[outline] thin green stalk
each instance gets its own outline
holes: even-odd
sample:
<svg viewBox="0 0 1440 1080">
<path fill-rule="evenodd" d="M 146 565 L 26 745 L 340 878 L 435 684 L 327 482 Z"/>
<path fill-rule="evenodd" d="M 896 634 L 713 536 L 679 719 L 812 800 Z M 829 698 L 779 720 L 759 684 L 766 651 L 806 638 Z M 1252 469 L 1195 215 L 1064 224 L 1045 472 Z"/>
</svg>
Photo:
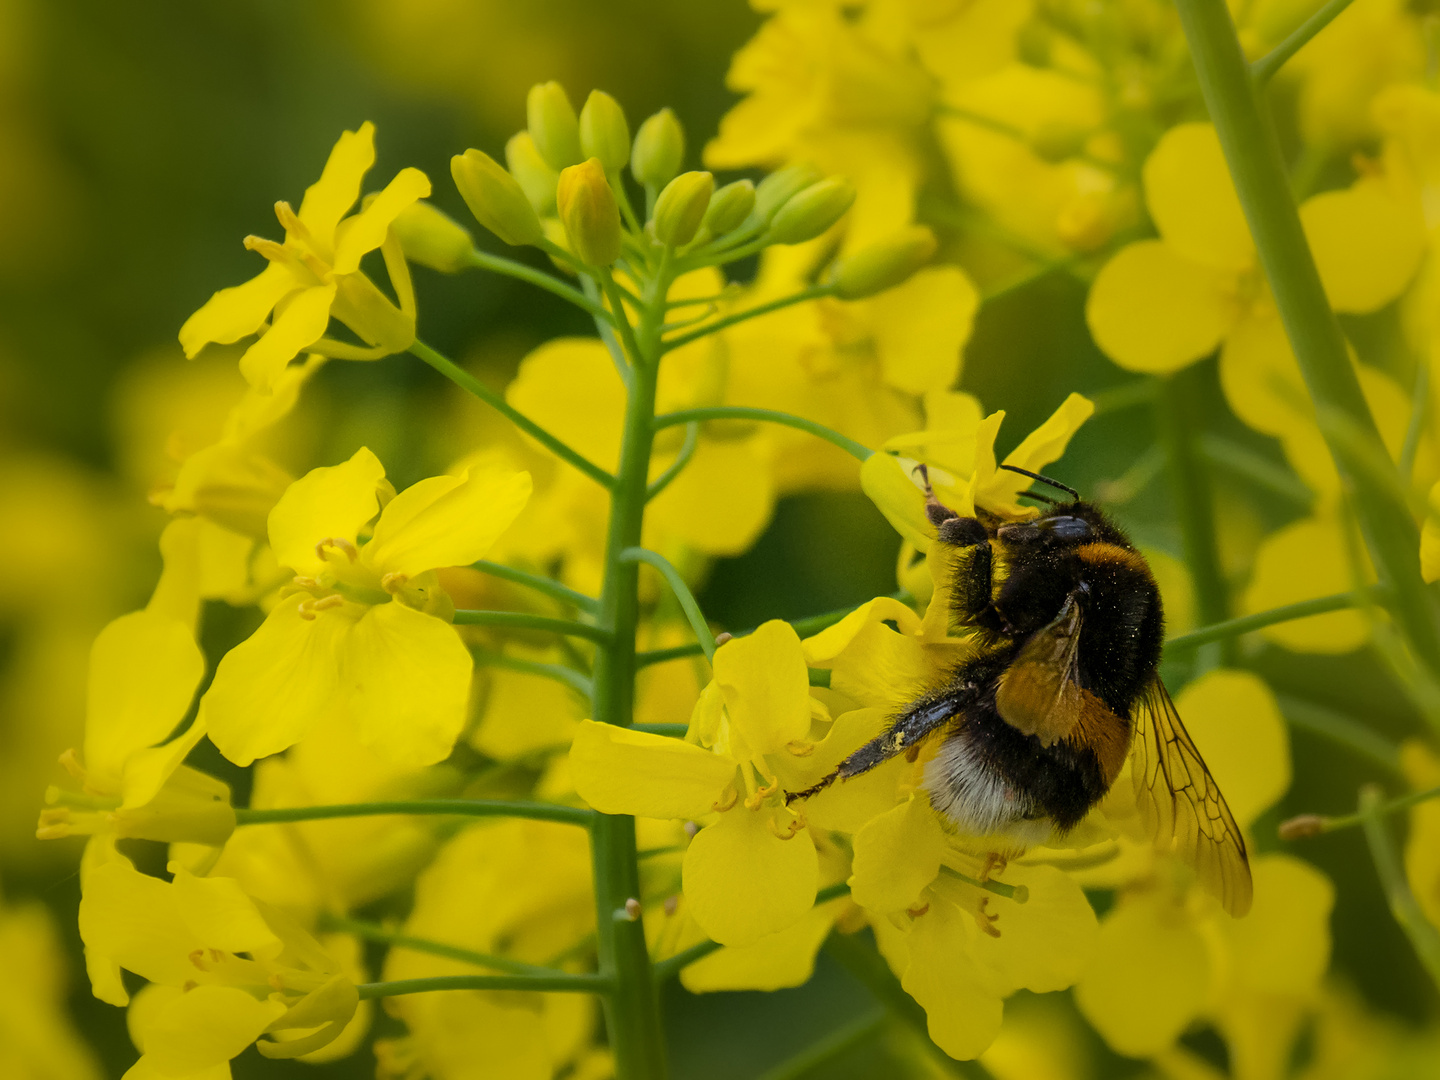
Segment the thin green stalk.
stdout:
<svg viewBox="0 0 1440 1080">
<path fill-rule="evenodd" d="M 443 976 L 361 984 L 357 985 L 360 999 L 364 1000 L 419 993 L 453 990 L 556 992 L 570 992 L 607 994 L 613 991 L 613 981 L 600 975 L 590 974 L 562 974 L 554 976 L 510 975 Z"/>
<path fill-rule="evenodd" d="M 343 932 L 368 940 L 384 943 L 392 947 L 430 954 L 511 974 L 550 978 L 557 977 L 568 977 L 570 973 L 412 936 L 374 923 L 328 915 L 321 918 L 322 928 L 328 931 Z"/>
<path fill-rule="evenodd" d="M 603 308 L 566 283 L 545 272 L 514 261 L 472 249 L 467 260 L 470 266 L 509 276 L 527 282 L 564 299 L 597 317 L 609 320 L 610 316 Z"/>
<path fill-rule="evenodd" d="M 1408 484 L 1413 476 L 1416 457 L 1430 411 L 1430 364 L 1424 356 L 1418 360 L 1414 385 L 1412 391 L 1412 405 L 1410 419 L 1398 464 L 1398 470 L 1402 479 Z"/>
<path fill-rule="evenodd" d="M 624 350 L 616 335 L 614 323 L 608 319 L 594 318 L 594 323 L 597 333 L 611 357 L 613 365 L 622 382 L 628 388 L 631 378 L 629 362 Z M 600 285 L 587 274 L 581 274 L 581 283 L 586 295 L 596 302 L 600 302 Z"/>
<path fill-rule="evenodd" d="M 1289 695 L 1278 695 L 1277 700 L 1284 718 L 1291 727 L 1321 737 L 1365 759 L 1371 764 L 1396 777 L 1401 777 L 1400 754 L 1399 748 L 1385 738 L 1350 716 L 1325 706 Z"/>
<path fill-rule="evenodd" d="M 1440 988 L 1440 932 L 1426 917 L 1409 886 L 1398 854 L 1380 813 L 1382 794 L 1375 786 L 1367 786 L 1361 790 L 1358 808 L 1374 864 L 1393 916 L 1410 941 L 1417 955 L 1435 983 Z"/>
<path fill-rule="evenodd" d="M 1314 493 L 1290 471 L 1233 440 L 1211 433 L 1206 433 L 1200 437 L 1201 450 L 1209 462 L 1253 483 L 1268 492 L 1281 498 L 1297 509 L 1308 512 L 1315 502 Z"/>
<path fill-rule="evenodd" d="M 1307 824 L 1303 833 L 1307 836 L 1325 834 L 1349 828 L 1363 826 L 1371 817 L 1383 817 L 1409 808 L 1420 803 L 1440 798 L 1440 786 L 1408 793 L 1376 806 L 1366 812 L 1340 816 L 1302 815 Z"/>
<path fill-rule="evenodd" d="M 1197 453 L 1195 427 L 1187 407 L 1187 388 L 1183 384 L 1193 379 L 1193 373 L 1181 372 L 1163 382 L 1157 400 L 1157 425 L 1170 469 L 1175 516 L 1181 532 L 1186 564 L 1193 582 L 1198 616 L 1204 624 L 1221 624 L 1229 618 L 1228 588 L 1220 562 L 1213 500 L 1209 480 Z M 1220 643 L 1203 667 L 1232 664 L 1235 651 L 1228 634 L 1209 639 Z"/>
<path fill-rule="evenodd" d="M 472 648 L 471 652 L 478 663 L 547 678 L 566 686 L 588 699 L 592 690 L 590 680 L 582 672 L 562 664 L 554 664 L 528 660 L 501 653 Z"/>
<path fill-rule="evenodd" d="M 601 279 L 601 283 L 613 311 L 617 313 L 615 324 L 626 355 L 632 368 L 641 362 L 640 348 L 633 329 L 625 313 L 624 299 L 612 274 L 607 269 Z"/>
<path fill-rule="evenodd" d="M 588 614 L 592 614 L 598 609 L 598 600 L 572 589 L 553 579 L 487 560 L 481 560 L 471 564 L 471 568 L 526 587 L 571 605 Z"/>
<path fill-rule="evenodd" d="M 595 823 L 597 815 L 590 810 L 556 804 L 499 800 L 480 800 L 457 798 L 437 798 L 278 808 L 237 808 L 235 812 L 237 825 L 272 823 L 383 815 L 426 815 L 488 817 L 499 816 L 543 820 L 588 827 Z"/>
<path fill-rule="evenodd" d="M 699 429 L 698 423 L 691 423 L 686 425 L 684 440 L 676 457 L 668 467 L 652 482 L 647 486 L 646 501 L 654 499 L 677 477 L 690 462 L 698 445 Z"/>
<path fill-rule="evenodd" d="M 1333 412 L 1348 418 L 1371 459 L 1389 460 L 1360 387 L 1340 326 L 1328 303 L 1299 218 L 1273 123 L 1260 107 L 1255 86 L 1224 0 L 1175 0 L 1196 73 L 1265 272 L 1299 366 L 1319 415 Z M 1393 587 L 1394 613 L 1418 659 L 1433 672 L 1440 672 L 1440 619 L 1419 573 L 1419 530 L 1405 505 L 1388 491 L 1366 482 L 1353 452 L 1332 426 L 1321 426 L 1340 473 L 1353 496 L 1366 542 L 1380 579 Z"/>
<path fill-rule="evenodd" d="M 826 1076 L 853 1051 L 881 1030 L 889 1015 L 883 1010 L 874 1010 L 853 1020 L 762 1074 L 759 1080 L 801 1080 Z"/>
<path fill-rule="evenodd" d="M 462 609 L 455 611 L 453 620 L 456 625 L 469 625 L 499 627 L 515 630 L 533 630 L 585 638 L 603 644 L 610 640 L 610 632 L 601 627 L 573 621 L 519 612 Z"/>
<path fill-rule="evenodd" d="M 1250 65 L 1250 70 L 1257 85 L 1262 85 L 1269 81 L 1287 61 L 1349 6 L 1352 0 L 1330 0 L 1278 45 Z"/>
<path fill-rule="evenodd" d="M 806 301 L 834 294 L 834 287 L 825 285 L 816 285 L 781 298 L 725 316 L 696 330 L 667 339 L 663 344 L 664 351 L 668 352 L 742 322 Z"/>
<path fill-rule="evenodd" d="M 634 353 L 606 540 L 603 582 L 597 621 L 610 638 L 596 653 L 593 675 L 592 717 L 598 722 L 628 727 L 634 720 L 635 642 L 640 616 L 637 563 L 623 557 L 627 550 L 640 547 L 654 432 L 653 417 L 660 354 L 660 333 L 671 277 L 666 256 L 647 285 L 633 335 Z M 590 835 L 597 922 L 597 956 L 600 973 L 611 981 L 614 989 L 603 1000 L 609 1046 L 615 1058 L 616 1075 L 627 1080 L 663 1080 L 667 1073 L 665 1041 L 642 917 L 631 915 L 628 901 L 641 897 L 633 817 L 598 814 Z"/>
<path fill-rule="evenodd" d="M 1321 597 L 1275 608 L 1266 611 L 1222 621 L 1170 639 L 1165 644 L 1165 650 L 1193 648 L 1212 642 L 1230 639 L 1273 625 L 1316 615 L 1353 608 L 1369 599 L 1379 600 L 1386 598 L 1387 592 L 1382 586 L 1375 585 L 1361 591 L 1359 597 L 1354 591 Z"/>
<path fill-rule="evenodd" d="M 871 992 L 890 1014 L 902 1021 L 915 1033 L 930 1052 L 933 1060 L 952 1075 L 970 1080 L 982 1080 L 991 1074 L 977 1062 L 956 1060 L 943 1052 L 929 1037 L 928 1022 L 924 1009 L 903 988 L 880 953 L 857 935 L 832 932 L 825 944 L 825 951 Z"/>
<path fill-rule="evenodd" d="M 639 547 L 632 547 L 620 552 L 619 557 L 622 561 L 646 563 L 658 571 L 664 578 L 683 611 L 707 660 L 712 660 L 716 647 L 715 639 L 693 594 L 675 567 L 658 553 Z"/>
<path fill-rule="evenodd" d="M 676 738 L 684 738 L 688 731 L 688 725 L 681 723 L 635 723 L 629 726 L 634 730 Z"/>
<path fill-rule="evenodd" d="M 830 428 L 802 417 L 776 410 L 739 406 L 716 406 L 681 410 L 656 416 L 652 424 L 656 430 L 669 426 L 697 421 L 732 419 L 775 423 L 804 431 L 831 442 L 862 462 L 868 459 L 874 451 Z"/>
<path fill-rule="evenodd" d="M 1162 381 L 1155 378 L 1141 378 L 1099 391 L 1090 396 L 1094 407 L 1093 417 L 1144 405 L 1153 405 L 1161 389 Z"/>
<path fill-rule="evenodd" d="M 501 395 L 467 372 L 442 354 L 417 339 L 409 349 L 410 353 L 421 359 L 461 387 L 487 403 L 552 452 L 606 488 L 614 486 L 614 477 L 508 404 Z"/>
</svg>

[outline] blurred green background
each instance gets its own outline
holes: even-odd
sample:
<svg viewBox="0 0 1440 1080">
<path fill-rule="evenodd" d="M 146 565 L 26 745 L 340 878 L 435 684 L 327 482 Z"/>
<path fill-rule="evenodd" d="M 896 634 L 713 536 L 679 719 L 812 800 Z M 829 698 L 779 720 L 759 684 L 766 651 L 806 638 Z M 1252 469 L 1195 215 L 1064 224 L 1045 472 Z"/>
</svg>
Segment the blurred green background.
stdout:
<svg viewBox="0 0 1440 1080">
<path fill-rule="evenodd" d="M 70 1008 L 112 1077 L 134 1061 L 122 1014 L 89 996 L 75 926 L 77 842 L 41 846 L 29 837 L 56 751 L 72 744 L 81 719 L 84 648 L 107 619 L 144 603 L 159 565 L 154 543 L 165 517 L 143 499 L 170 422 L 154 388 L 190 376 L 174 339 L 180 323 L 216 289 L 251 276 L 258 262 L 239 242 L 248 233 L 274 234 L 273 200 L 298 200 L 340 131 L 371 119 L 378 125 L 378 177 L 415 164 L 436 181 L 435 202 L 463 221 L 463 206 L 449 183 L 449 156 L 471 145 L 496 153 L 522 121 L 528 85 L 556 77 L 578 102 L 594 86 L 616 95 L 634 119 L 670 104 L 687 126 L 689 168 L 735 98 L 723 85 L 729 58 L 761 22 L 741 0 L 678 4 L 654 0 L 437 0 L 299 4 L 0 0 L 0 710 L 0 753 L 7 759 L 0 798 L 0 883 L 10 903 L 36 897 L 53 910 L 67 949 Z M 715 622 L 733 628 L 824 611 L 893 591 L 897 538 L 859 492 L 790 497 L 749 555 L 715 564 L 700 599 Z M 959 386 L 1008 413 L 1001 451 L 1045 418 L 1071 389 L 1093 394 L 1129 380 L 1097 352 L 1084 326 L 1084 284 L 1057 273 L 983 307 Z M 672 984 L 666 1004 L 675 1073 L 682 1080 L 752 1077 L 876 1005 L 858 984 L 824 956 L 814 982 L 796 991 L 692 997 Z M 436 432 L 454 412 L 452 389 L 421 364 L 395 357 L 380 364 L 330 364 L 318 382 L 314 440 L 301 456 L 331 460 L 363 438 L 380 451 L 398 487 L 443 468 L 461 439 Z M 1415 1025 L 1436 1014 L 1434 994 L 1386 909 L 1360 835 L 1354 830 L 1311 842 L 1302 851 L 1337 882 L 1334 970 L 1374 1007 Z M 529 348 L 557 334 L 588 332 L 586 321 L 558 301 L 497 276 L 445 277 L 417 268 L 421 335 L 501 383 Z M 1244 658 L 1285 698 L 1324 703 L 1398 739 L 1416 729 L 1406 706 L 1366 654 L 1338 658 L 1292 654 L 1252 641 Z M 1056 473 L 1082 491 L 1102 495 L 1152 450 L 1157 432 L 1146 408 L 1104 412 L 1082 430 Z M 1294 787 L 1256 832 L 1261 850 L 1277 847 L 1273 824 L 1300 811 L 1341 812 L 1369 773 L 1363 762 L 1296 730 Z M 1214 474 L 1230 569 L 1241 568 L 1259 534 L 1299 514 L 1297 507 L 1242 478 Z M 1181 553 L 1164 473 L 1111 509 L 1145 547 Z M 1275 448 L 1229 417 L 1210 362 L 1186 374 L 1190 420 L 1280 465 Z M 369 1052 L 324 1068 L 262 1060 L 251 1050 L 235 1063 L 235 1076 L 373 1076 Z M 834 1077 L 888 1075 L 899 1067 L 881 1039 L 857 1051 Z M 1144 1070 L 1085 1040 L 1079 1075 L 1126 1077 Z M 1187 1043 L 1219 1065 L 1225 1050 L 1213 1035 Z M 1368 329 L 1386 332 L 1383 312 Z"/>
</svg>

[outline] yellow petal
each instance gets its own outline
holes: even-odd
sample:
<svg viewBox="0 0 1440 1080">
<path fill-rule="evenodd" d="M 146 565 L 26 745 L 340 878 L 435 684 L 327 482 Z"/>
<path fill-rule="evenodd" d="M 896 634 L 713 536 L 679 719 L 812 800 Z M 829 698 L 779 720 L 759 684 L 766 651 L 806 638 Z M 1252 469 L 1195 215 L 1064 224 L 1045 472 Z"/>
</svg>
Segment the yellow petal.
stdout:
<svg viewBox="0 0 1440 1080">
<path fill-rule="evenodd" d="M 963 347 L 969 339 L 980 296 L 966 274 L 956 266 L 923 268 L 904 283 L 877 295 L 867 303 L 874 325 L 875 347 L 880 361 L 882 377 L 887 384 L 910 394 L 949 390 L 959 375 Z"/>
<path fill-rule="evenodd" d="M 287 1010 L 280 1001 L 258 1000 L 244 990 L 230 986 L 207 985 L 197 987 L 173 999 L 155 1014 L 144 1034 L 145 1058 L 159 1074 L 180 1078 L 226 1063 L 247 1048 L 266 1028 Z"/>
<path fill-rule="evenodd" d="M 344 714 L 357 724 L 362 742 L 399 763 L 415 766 L 432 764 L 448 756 L 467 719 L 473 659 L 452 625 L 397 602 L 373 606 L 356 622 L 342 644 L 340 676 Z"/>
<path fill-rule="evenodd" d="M 1086 304 L 1086 320 L 1097 345 L 1119 366 L 1138 373 L 1165 374 L 1178 370 L 1213 351 L 1234 321 L 1234 305 L 1229 292 L 1234 276 L 1180 254 L 1175 248 L 1161 241 L 1145 240 L 1127 245 L 1105 264 L 1092 284 Z"/>
<path fill-rule="evenodd" d="M 1176 701 L 1181 717 L 1238 822 L 1245 828 L 1284 795 L 1291 783 L 1291 763 L 1287 728 L 1271 689 L 1255 674 L 1233 670 L 1214 670 L 1187 685 Z"/>
<path fill-rule="evenodd" d="M 84 760 L 93 777 L 91 782 L 118 794 L 126 761 L 133 753 L 154 745 L 169 735 L 187 712 L 205 668 L 204 657 L 185 624 L 159 613 L 143 609 L 112 621 L 96 638 L 90 657 Z"/>
<path fill-rule="evenodd" d="M 1336 889 L 1326 876 L 1307 863 L 1286 854 L 1267 854 L 1253 860 L 1254 900 L 1250 914 L 1244 919 L 1223 921 L 1222 926 L 1232 945 L 1233 978 L 1249 991 L 1306 998 L 1317 990 L 1330 962 L 1330 919 Z"/>
<path fill-rule="evenodd" d="M 336 285 L 328 284 L 303 289 L 290 297 L 277 314 L 270 327 L 240 358 L 240 370 L 250 384 L 263 392 L 270 392 L 281 379 L 288 364 L 301 351 L 312 345 L 322 337 L 328 325 L 330 309 L 336 295 Z"/>
<path fill-rule="evenodd" d="M 854 837 L 853 872 L 850 880 L 853 901 L 878 914 L 898 912 L 916 905 L 921 893 L 936 877 L 948 840 L 926 795 L 921 792 L 866 824 Z"/>
<path fill-rule="evenodd" d="M 278 604 L 251 637 L 231 650 L 220 660 L 213 682 L 202 700 L 211 740 L 230 761 L 243 766 L 293 745 L 318 721 L 334 710 L 339 692 L 339 648 L 352 623 L 350 614 L 326 610 L 313 619 L 302 618 L 297 600 L 292 597 Z"/>
<path fill-rule="evenodd" d="M 748 754 L 764 754 L 780 750 L 788 743 L 803 739 L 809 731 L 811 715 L 808 672 L 804 651 L 797 633 L 789 624 L 777 619 L 762 624 L 753 634 L 731 640 L 716 650 L 713 661 L 714 680 L 720 687 L 733 729 L 742 737 Z"/>
<path fill-rule="evenodd" d="M 937 657 L 931 657 L 915 635 L 918 621 L 909 609 L 890 598 L 881 598 L 865 604 L 842 623 L 850 635 L 842 651 L 834 651 L 834 646 L 823 647 L 824 636 L 811 639 L 815 644 L 806 650 L 817 658 L 816 665 L 831 668 L 831 687 L 862 706 L 880 708 L 892 712 L 911 701 L 929 688 L 936 675 Z M 832 653 L 827 662 L 821 658 L 826 651 Z M 901 632 L 891 629 L 888 622 L 894 622 Z M 838 628 L 831 628 L 824 633 L 828 636 Z M 829 638 L 834 643 L 844 638 Z"/>
<path fill-rule="evenodd" d="M 697 819 L 711 813 L 727 785 L 735 782 L 735 762 L 681 740 L 586 720 L 581 722 L 570 751 L 571 773 L 576 792 L 593 808 L 604 813 L 631 814 L 644 817 Z"/>
<path fill-rule="evenodd" d="M 1214 128 L 1210 123 L 1184 123 L 1168 129 L 1144 164 L 1142 176 L 1147 205 L 1163 240 L 1181 256 L 1218 270 L 1241 271 L 1255 262 L 1254 246 Z"/>
<path fill-rule="evenodd" d="M 1289 524 L 1267 537 L 1256 553 L 1251 581 L 1242 598 L 1243 613 L 1252 614 L 1305 600 L 1349 590 L 1356 585 L 1350 563 L 1350 550 L 1341 524 L 1327 517 L 1312 517 Z M 1267 638 L 1293 651 L 1336 654 L 1354 651 L 1369 639 L 1369 626 L 1366 616 L 1359 610 L 1344 610 L 1275 624 L 1261 631 Z"/>
<path fill-rule="evenodd" d="M 872 820 L 894 808 L 900 793 L 900 785 L 911 777 L 914 768 L 900 756 L 850 780 L 833 784 L 804 802 L 806 821 L 817 829 L 856 834 Z M 889 710 L 870 708 L 850 711 L 837 718 L 826 737 L 805 762 L 808 771 L 803 783 L 790 788 L 803 790 L 830 773 L 851 753 L 881 733 L 892 718 Z"/>
<path fill-rule="evenodd" d="M 735 556 L 749 550 L 769 522 L 774 508 L 775 494 L 772 473 L 755 440 L 713 440 L 702 438 L 688 466 L 648 507 L 646 525 L 708 556 Z M 664 551 L 667 544 L 646 544 Z"/>
<path fill-rule="evenodd" d="M 225 877 L 201 878 L 182 869 L 174 877 L 172 889 L 187 929 L 208 947 L 234 953 L 246 952 L 268 954 L 280 952 L 281 942 L 262 917 L 253 900 L 242 890 L 238 881 Z"/>
<path fill-rule="evenodd" d="M 127 810 L 143 806 L 154 799 L 166 782 L 182 764 L 188 754 L 198 743 L 205 733 L 203 718 L 198 716 L 187 730 L 167 743 L 132 754 L 126 761 L 121 782 L 122 800 L 120 809 Z"/>
<path fill-rule="evenodd" d="M 369 449 L 362 447 L 347 461 L 339 465 L 314 469 L 289 486 L 268 516 L 269 539 L 277 562 L 302 574 L 316 575 L 327 565 L 315 548 L 322 540 L 342 540 L 353 546 L 360 530 L 379 510 L 378 486 L 385 476 L 383 465 Z"/>
<path fill-rule="evenodd" d="M 922 491 L 911 478 L 909 461 L 887 453 L 873 453 L 860 467 L 861 488 L 900 535 L 922 552 L 928 551 L 936 533 L 925 512 L 925 501 Z"/>
<path fill-rule="evenodd" d="M 381 573 L 395 572 L 413 577 L 429 569 L 467 565 L 480 559 L 524 508 L 532 490 L 530 474 L 493 463 L 474 465 L 458 476 L 441 476 L 422 480 L 401 492 L 386 506 L 363 553 L 363 559 Z"/>
<path fill-rule="evenodd" d="M 104 957 L 152 982 L 178 986 L 193 978 L 197 971 L 189 956 L 193 952 L 206 944 L 186 927 L 171 884 L 138 872 L 125 860 L 100 865 L 85 876 L 79 912 L 79 931 L 90 958 Z"/>
<path fill-rule="evenodd" d="M 216 291 L 205 304 L 185 321 L 179 333 L 179 340 L 188 358 L 194 358 L 207 343 L 229 344 L 258 331 L 279 301 L 289 292 L 304 286 L 283 263 L 271 262 L 259 275 L 240 285 Z"/>
<path fill-rule="evenodd" d="M 1075 878 L 1052 866 L 1011 865 L 1003 874 L 1005 883 L 1025 888 L 1029 893 L 1024 903 L 994 895 L 987 900 L 986 913 L 997 918 L 993 925 L 1001 932 L 998 938 L 980 933 L 971 938 L 970 952 L 976 967 L 993 992 L 1006 995 L 1023 988 L 1039 994 L 1060 990 L 1075 984 L 1094 957 L 1098 938 L 1097 918 Z M 956 883 L 942 880 L 941 889 Z"/>
<path fill-rule="evenodd" d="M 907 944 L 910 960 L 902 979 L 903 988 L 926 1010 L 928 1031 L 933 1041 L 952 1057 L 962 1060 L 973 1060 L 987 1048 L 1001 1028 L 1002 999 L 985 987 L 978 978 L 966 948 L 966 937 L 976 932 L 973 913 L 959 910 L 944 900 L 935 900 L 926 912 L 912 920 Z"/>
<path fill-rule="evenodd" d="M 358 199 L 364 175 L 374 163 L 374 125 L 367 121 L 355 132 L 345 131 L 334 146 L 318 181 L 307 189 L 298 214 L 300 220 L 319 244 L 331 247 L 336 226 Z M 321 255 L 329 255 L 331 251 L 321 251 Z"/>
<path fill-rule="evenodd" d="M 1432 511 L 1426 516 L 1422 530 L 1420 555 L 1422 572 L 1425 581 L 1432 583 L 1440 578 L 1440 510 L 1435 509 L 1440 506 L 1440 482 L 1431 488 L 1428 501 Z"/>
<path fill-rule="evenodd" d="M 626 392 L 604 345 L 595 338 L 560 338 L 549 341 L 526 356 L 505 395 L 508 402 L 598 466 L 612 471 L 618 462 Z"/>
<path fill-rule="evenodd" d="M 412 166 L 401 170 L 382 191 L 367 201 L 368 205 L 359 213 L 341 223 L 337 228 L 333 272 L 338 275 L 357 271 L 363 255 L 380 247 L 392 222 L 408 207 L 431 193 L 431 184 L 424 173 Z"/>
<path fill-rule="evenodd" d="M 722 814 L 716 823 L 699 832 L 686 851 L 682 874 L 685 899 L 694 920 L 712 939 L 726 945 L 743 946 L 790 927 L 804 917 L 813 905 L 818 879 L 818 862 L 814 845 L 807 830 L 783 841 L 771 830 L 771 809 L 749 810 L 741 807 Z"/>
<path fill-rule="evenodd" d="M 1078 393 L 1071 393 L 1045 422 L 1028 435 L 1005 459 L 1005 464 L 1035 472 L 1042 472 L 1063 455 L 1072 437 L 1094 412 L 1093 402 Z M 975 490 L 976 503 L 991 509 L 1006 509 L 1016 512 L 1024 508 L 1016 500 L 1017 493 L 1030 489 L 1034 483 L 1030 478 L 1002 469 L 997 469 L 989 481 Z"/>
<path fill-rule="evenodd" d="M 1075 1000 L 1082 1014 L 1117 1052 L 1133 1057 L 1147 1057 L 1169 1047 L 1199 1013 L 1209 995 L 1211 974 L 1205 942 L 1182 909 L 1166 902 L 1159 894 L 1149 894 L 1122 901 L 1101 923 L 1096 957 L 1075 988 Z"/>
<path fill-rule="evenodd" d="M 1267 434 L 1279 435 L 1302 423 L 1313 424 L 1313 409 L 1301 374 L 1282 323 L 1276 313 L 1269 311 L 1246 318 L 1238 323 L 1227 340 L 1220 359 L 1220 380 L 1228 403 L 1239 418 L 1253 428 Z"/>
<path fill-rule="evenodd" d="M 764 937 L 747 946 L 724 948 L 685 968 L 681 974 L 681 984 L 692 993 L 731 990 L 773 990 L 803 985 L 814 972 L 816 954 L 833 926 L 836 912 L 844 900 L 837 900 L 813 909 L 787 929 Z"/>
<path fill-rule="evenodd" d="M 1400 295 L 1418 267 L 1425 247 L 1424 223 L 1415 211 L 1389 194 L 1382 182 L 1362 180 L 1347 190 L 1328 192 L 1312 197 L 1300 207 L 1301 220 L 1329 300 L 1337 311 L 1359 314 L 1375 311 Z"/>
</svg>

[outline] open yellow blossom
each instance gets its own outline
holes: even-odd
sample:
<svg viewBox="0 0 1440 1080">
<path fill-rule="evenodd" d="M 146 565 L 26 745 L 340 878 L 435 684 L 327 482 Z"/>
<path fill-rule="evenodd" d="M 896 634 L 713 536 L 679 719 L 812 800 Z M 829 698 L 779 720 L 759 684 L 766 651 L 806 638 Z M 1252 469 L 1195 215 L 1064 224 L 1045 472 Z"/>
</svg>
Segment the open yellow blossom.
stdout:
<svg viewBox="0 0 1440 1080">
<path fill-rule="evenodd" d="M 332 152 L 319 180 L 308 189 L 297 213 L 285 202 L 276 203 L 276 215 L 287 236 L 283 243 L 248 236 L 244 244 L 270 261 L 265 271 L 246 283 L 219 291 L 186 321 L 180 332 L 181 345 L 192 358 L 208 343 L 230 344 L 265 329 L 240 359 L 241 371 L 254 386 L 268 391 L 298 352 L 309 350 L 347 359 L 373 359 L 407 349 L 415 337 L 415 297 L 398 239 L 389 238 L 389 225 L 402 211 L 431 192 L 429 180 L 418 170 L 406 167 L 360 213 L 345 217 L 359 199 L 362 179 L 374 162 L 374 125 L 367 122 L 355 132 L 344 132 Z M 386 297 L 359 268 L 363 255 L 381 248 L 399 306 Z M 365 342 L 365 347 L 322 340 L 332 314 Z"/>
<path fill-rule="evenodd" d="M 258 905 L 230 878 L 198 878 L 180 869 L 171 883 L 141 873 L 120 857 L 95 869 L 80 909 L 80 931 L 95 973 L 97 958 L 117 974 L 112 981 L 94 983 L 95 995 L 114 1005 L 130 1001 L 117 976 L 120 968 L 139 974 L 159 989 L 149 994 L 139 1032 L 144 1054 L 135 1077 L 186 1077 L 221 1067 L 265 1034 L 284 1034 L 286 1041 L 261 1040 L 259 1050 L 270 1057 L 295 1057 L 326 1045 L 342 1031 L 359 1005 L 356 988 L 316 941 L 278 912 Z"/>
<path fill-rule="evenodd" d="M 469 469 L 462 475 L 425 479 L 388 500 L 368 541 L 357 547 L 361 532 L 380 509 L 381 494 L 390 494 L 382 464 L 364 447 L 345 464 L 313 470 L 289 488 L 269 516 L 269 539 L 278 562 L 297 573 L 291 594 L 276 606 L 259 629 L 222 659 L 204 702 L 212 740 L 228 758 L 242 765 L 295 744 L 320 718 L 335 712 L 358 727 L 361 741 L 414 766 L 435 762 L 448 755 L 465 721 L 473 665 L 467 649 L 446 619 L 452 608 L 434 572 L 437 568 L 471 563 L 483 556 L 524 505 L 530 493 L 529 474 L 499 467 Z"/>
<path fill-rule="evenodd" d="M 786 807 L 777 774 L 785 759 L 807 751 L 812 711 L 807 668 L 800 640 L 788 624 L 771 620 L 749 636 L 728 642 L 715 651 L 715 678 L 702 695 L 690 725 L 698 744 L 586 721 L 582 723 L 569 756 L 576 791 L 596 810 L 650 817 L 700 819 L 719 814 L 688 846 L 684 864 L 684 892 L 693 918 L 712 939 L 728 945 L 744 945 L 792 925 L 811 909 L 817 888 L 818 868 L 815 846 L 798 815 Z"/>
</svg>

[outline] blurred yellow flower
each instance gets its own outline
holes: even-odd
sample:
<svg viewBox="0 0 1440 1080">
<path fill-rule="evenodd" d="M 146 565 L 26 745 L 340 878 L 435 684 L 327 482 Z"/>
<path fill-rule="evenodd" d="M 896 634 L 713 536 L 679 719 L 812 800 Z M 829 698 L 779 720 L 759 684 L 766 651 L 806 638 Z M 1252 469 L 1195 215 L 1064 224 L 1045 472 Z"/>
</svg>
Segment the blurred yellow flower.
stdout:
<svg viewBox="0 0 1440 1080">
<path fill-rule="evenodd" d="M 390 224 L 402 211 L 432 191 L 427 177 L 415 168 L 404 168 L 364 209 L 349 218 L 345 216 L 359 199 L 362 179 L 374 162 L 374 125 L 366 121 L 357 132 L 345 132 L 335 146 L 318 181 L 307 190 L 298 214 L 285 202 L 276 203 L 276 215 L 287 236 L 283 243 L 247 236 L 245 246 L 270 260 L 265 270 L 247 283 L 216 292 L 180 329 L 180 343 L 191 358 L 208 343 L 230 344 L 264 329 L 262 336 L 241 356 L 240 369 L 252 386 L 269 391 L 293 357 L 305 349 L 347 359 L 374 359 L 407 349 L 416 335 L 414 293 L 398 239 L 387 239 Z M 389 301 L 359 268 L 363 255 L 380 248 L 400 307 Z M 332 315 L 361 337 L 366 347 L 321 341 Z"/>
</svg>

